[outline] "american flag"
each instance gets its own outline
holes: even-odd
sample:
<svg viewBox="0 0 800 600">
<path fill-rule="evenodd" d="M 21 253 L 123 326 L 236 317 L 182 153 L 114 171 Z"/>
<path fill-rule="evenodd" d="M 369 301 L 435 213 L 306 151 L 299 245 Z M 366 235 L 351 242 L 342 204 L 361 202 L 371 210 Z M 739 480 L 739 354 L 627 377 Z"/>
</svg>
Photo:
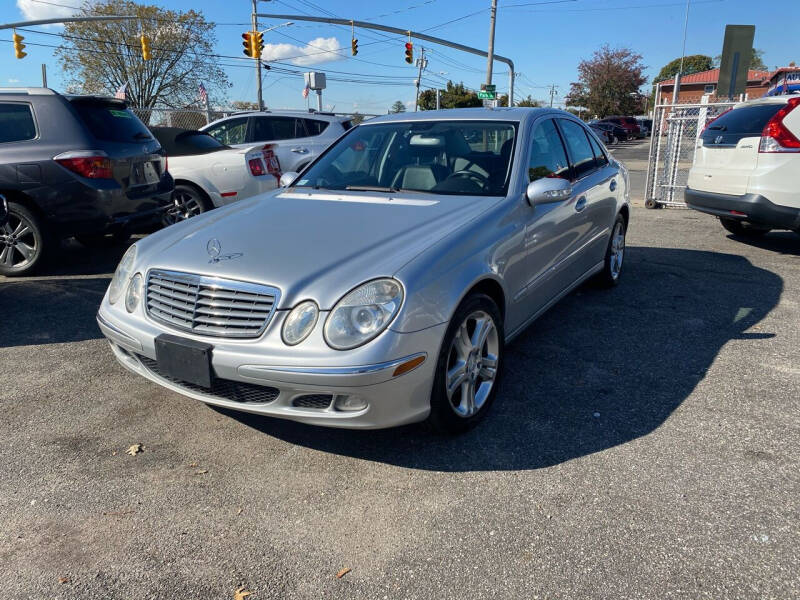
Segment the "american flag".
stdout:
<svg viewBox="0 0 800 600">
<path fill-rule="evenodd" d="M 200 99 L 204 102 L 207 102 L 208 96 L 207 91 L 203 83 L 201 82 L 198 87 Z"/>
<path fill-rule="evenodd" d="M 309 85 L 307 82 L 302 93 L 303 98 L 307 98 L 309 94 Z"/>
<path fill-rule="evenodd" d="M 127 91 L 128 81 L 118 88 L 118 89 L 115 94 L 114 98 L 125 100 L 126 98 L 126 89 Z"/>
</svg>

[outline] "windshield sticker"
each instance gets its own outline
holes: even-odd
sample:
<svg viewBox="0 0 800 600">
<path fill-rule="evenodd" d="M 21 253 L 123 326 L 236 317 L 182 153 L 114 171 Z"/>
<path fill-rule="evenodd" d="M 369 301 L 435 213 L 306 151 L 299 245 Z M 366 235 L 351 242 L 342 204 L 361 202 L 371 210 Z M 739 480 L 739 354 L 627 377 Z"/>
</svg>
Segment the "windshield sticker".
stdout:
<svg viewBox="0 0 800 600">
<path fill-rule="evenodd" d="M 131 118 L 132 114 L 124 110 L 119 110 L 109 109 L 109 111 L 113 116 L 121 118 Z"/>
</svg>

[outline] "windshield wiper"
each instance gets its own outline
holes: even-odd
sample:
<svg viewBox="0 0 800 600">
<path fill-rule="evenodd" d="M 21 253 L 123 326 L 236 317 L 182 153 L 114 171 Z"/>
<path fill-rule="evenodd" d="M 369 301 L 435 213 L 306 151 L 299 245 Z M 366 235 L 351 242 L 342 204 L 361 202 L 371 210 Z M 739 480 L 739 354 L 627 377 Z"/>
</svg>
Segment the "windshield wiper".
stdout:
<svg viewBox="0 0 800 600">
<path fill-rule="evenodd" d="M 362 191 L 375 192 L 396 193 L 400 191 L 399 189 L 392 187 L 377 186 L 363 185 L 349 185 L 345 187 L 345 191 Z"/>
<path fill-rule="evenodd" d="M 403 192 L 404 193 L 427 193 L 425 191 L 413 189 L 378 186 L 372 186 L 366 185 L 362 186 L 358 185 L 346 186 L 345 191 L 363 191 L 372 192 L 395 193 Z M 434 193 L 429 191 L 428 193 Z"/>
</svg>

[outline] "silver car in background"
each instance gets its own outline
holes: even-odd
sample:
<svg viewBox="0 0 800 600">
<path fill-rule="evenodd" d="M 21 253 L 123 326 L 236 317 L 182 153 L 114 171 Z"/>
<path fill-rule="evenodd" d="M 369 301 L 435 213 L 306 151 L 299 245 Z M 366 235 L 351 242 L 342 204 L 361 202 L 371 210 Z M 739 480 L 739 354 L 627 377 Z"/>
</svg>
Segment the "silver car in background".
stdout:
<svg viewBox="0 0 800 600">
<path fill-rule="evenodd" d="M 159 231 L 129 247 L 98 310 L 98 322 L 120 364 L 164 387 L 217 406 L 334 427 L 379 428 L 426 420 L 442 431 L 461 431 L 481 420 L 494 400 L 503 367 L 505 344 L 563 296 L 591 276 L 610 287 L 620 280 L 629 215 L 628 176 L 586 125 L 568 113 L 551 109 L 510 108 L 436 111 L 380 117 L 352 129 L 301 174 L 284 173 L 282 189 L 228 206 Z"/>
</svg>

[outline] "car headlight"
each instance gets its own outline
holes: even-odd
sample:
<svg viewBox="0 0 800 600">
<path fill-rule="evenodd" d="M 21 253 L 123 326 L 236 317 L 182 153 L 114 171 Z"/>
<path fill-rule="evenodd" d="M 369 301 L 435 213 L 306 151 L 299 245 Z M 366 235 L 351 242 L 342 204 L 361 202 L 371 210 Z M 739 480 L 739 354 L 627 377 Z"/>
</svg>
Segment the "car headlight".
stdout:
<svg viewBox="0 0 800 600">
<path fill-rule="evenodd" d="M 325 339 L 329 346 L 338 350 L 350 349 L 364 344 L 376 337 L 386 328 L 400 309 L 403 299 L 403 288 L 395 279 L 378 279 L 366 283 L 356 288 L 343 297 L 334 307 L 327 318 L 324 330 Z"/>
<path fill-rule="evenodd" d="M 114 304 L 119 299 L 126 284 L 131 274 L 136 255 L 136 245 L 134 244 L 126 251 L 116 269 L 109 287 L 109 303 Z"/>
<path fill-rule="evenodd" d="M 136 273 L 130 281 L 125 298 L 125 306 L 128 312 L 131 313 L 135 310 L 142 296 L 143 288 L 143 278 L 140 273 Z"/>
<path fill-rule="evenodd" d="M 311 332 L 316 324 L 319 314 L 319 310 L 316 304 L 312 301 L 304 301 L 296 306 L 285 319 L 282 329 L 282 337 L 284 342 L 288 345 L 295 345 L 303 341 Z"/>
</svg>

